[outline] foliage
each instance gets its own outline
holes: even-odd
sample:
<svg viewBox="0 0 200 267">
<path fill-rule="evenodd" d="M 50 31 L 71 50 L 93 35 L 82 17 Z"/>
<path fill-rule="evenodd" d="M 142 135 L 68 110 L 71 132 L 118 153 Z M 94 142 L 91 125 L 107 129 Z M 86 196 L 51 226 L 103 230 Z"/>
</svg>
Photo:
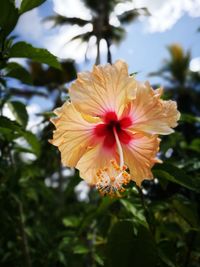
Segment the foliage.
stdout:
<svg viewBox="0 0 200 267">
<path fill-rule="evenodd" d="M 61 105 L 63 95 L 67 99 L 66 84 L 76 78 L 76 66 L 73 61 L 68 60 L 59 64 L 56 58 L 47 51 L 22 42 L 17 42 L 11 34 L 21 14 L 44 2 L 40 0 L 29 1 L 23 0 L 20 9 L 15 8 L 13 1 L 1 0 L 0 19 L 0 87 L 1 91 L 0 108 L 0 213 L 1 220 L 0 235 L 0 263 L 1 267 L 42 266 L 54 267 L 59 266 L 81 267 L 89 266 L 94 267 L 103 266 L 130 267 L 200 267 L 200 226 L 199 208 L 200 176 L 199 172 L 200 166 L 199 160 L 200 152 L 199 83 L 198 74 L 190 73 L 188 64 L 190 54 L 186 53 L 179 46 L 178 60 L 172 48 L 170 52 L 171 57 L 162 68 L 162 73 L 167 71 L 169 77 L 174 77 L 168 81 L 165 97 L 175 98 L 182 113 L 180 124 L 175 133 L 163 139 L 159 156 L 164 162 L 153 169 L 156 179 L 152 181 L 144 181 L 141 190 L 133 182 L 129 186 L 121 199 L 103 198 L 99 196 L 95 189 L 91 188 L 87 197 L 83 200 L 77 188 L 81 181 L 79 174 L 61 166 L 59 152 L 47 142 L 51 136 L 53 128 L 49 121 L 52 113 L 47 111 L 36 115 L 41 118 L 35 134 L 29 126 L 31 118 L 28 112 L 28 103 L 33 96 L 46 97 L 53 99 L 55 107 Z M 21 56 L 28 59 L 29 63 L 26 68 L 8 59 Z M 13 116 L 12 120 L 7 117 L 5 113 L 6 108 L 10 110 Z M 96 8 L 93 1 L 87 1 L 92 11 Z M 21 83 L 16 89 L 16 79 Z M 49 66 L 45 68 L 41 63 L 45 63 Z"/>
</svg>

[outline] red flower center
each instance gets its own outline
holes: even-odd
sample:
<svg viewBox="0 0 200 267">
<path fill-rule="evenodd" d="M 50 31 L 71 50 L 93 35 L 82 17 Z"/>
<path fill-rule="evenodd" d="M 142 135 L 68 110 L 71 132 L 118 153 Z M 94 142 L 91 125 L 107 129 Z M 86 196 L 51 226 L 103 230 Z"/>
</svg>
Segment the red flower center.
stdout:
<svg viewBox="0 0 200 267">
<path fill-rule="evenodd" d="M 111 148 L 116 144 L 116 142 L 114 134 L 114 127 L 118 135 L 120 142 L 124 144 L 128 144 L 132 138 L 130 134 L 127 132 L 126 128 L 132 125 L 132 120 L 128 117 L 124 117 L 120 119 L 118 119 L 116 113 L 114 112 L 107 112 L 105 116 L 103 118 L 104 123 L 100 124 L 95 127 L 94 132 L 97 137 L 101 137 L 104 138 L 104 144 L 103 142 L 104 147 Z"/>
</svg>

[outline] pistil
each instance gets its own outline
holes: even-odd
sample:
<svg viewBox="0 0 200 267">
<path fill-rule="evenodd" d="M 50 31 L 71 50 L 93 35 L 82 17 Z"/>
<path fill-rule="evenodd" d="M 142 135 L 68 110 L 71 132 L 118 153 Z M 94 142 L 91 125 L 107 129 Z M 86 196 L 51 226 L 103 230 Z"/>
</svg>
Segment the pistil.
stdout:
<svg viewBox="0 0 200 267">
<path fill-rule="evenodd" d="M 113 131 L 116 142 L 117 147 L 119 155 L 120 161 L 120 165 L 119 163 L 120 168 L 123 168 L 124 164 L 124 159 L 122 147 L 120 141 L 115 127 L 113 127 Z"/>
<path fill-rule="evenodd" d="M 98 170 L 97 175 L 97 180 L 96 187 L 102 195 L 109 195 L 113 197 L 118 196 L 116 197 L 120 197 L 120 193 L 124 192 L 125 188 L 123 187 L 126 186 L 130 181 L 130 176 L 131 175 L 126 172 L 127 167 L 125 166 L 124 165 L 121 169 L 120 167 L 115 160 L 111 160 L 109 166 L 102 169 Z"/>
</svg>

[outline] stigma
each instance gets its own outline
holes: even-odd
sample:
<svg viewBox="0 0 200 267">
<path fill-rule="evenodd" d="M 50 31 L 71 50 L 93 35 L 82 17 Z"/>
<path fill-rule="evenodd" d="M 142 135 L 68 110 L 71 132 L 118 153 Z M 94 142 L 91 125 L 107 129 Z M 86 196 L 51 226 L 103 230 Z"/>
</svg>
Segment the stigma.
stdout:
<svg viewBox="0 0 200 267">
<path fill-rule="evenodd" d="M 97 175 L 97 181 L 96 187 L 99 191 L 101 195 L 108 195 L 114 197 L 121 197 L 120 193 L 124 192 L 125 190 L 124 186 L 126 186 L 130 181 L 130 176 L 131 175 L 126 172 L 127 167 L 124 165 L 120 167 L 115 160 L 111 160 L 109 166 L 102 169 L 99 169 L 96 175 Z"/>
</svg>

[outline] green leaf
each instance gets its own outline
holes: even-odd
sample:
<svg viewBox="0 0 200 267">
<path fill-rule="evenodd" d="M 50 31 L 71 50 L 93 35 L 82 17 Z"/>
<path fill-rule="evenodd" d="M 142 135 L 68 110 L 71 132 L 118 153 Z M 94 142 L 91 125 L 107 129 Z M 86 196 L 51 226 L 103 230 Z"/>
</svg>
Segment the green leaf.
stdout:
<svg viewBox="0 0 200 267">
<path fill-rule="evenodd" d="M 49 119 L 55 117 L 55 115 L 52 111 L 49 111 L 45 112 L 37 113 L 37 116 L 42 116 L 46 119 Z"/>
<path fill-rule="evenodd" d="M 34 8 L 39 6 L 45 2 L 47 0 L 22 0 L 22 2 L 20 8 L 20 12 L 21 14 L 30 10 Z"/>
<path fill-rule="evenodd" d="M 57 253 L 59 261 L 63 264 L 65 265 L 63 266 L 67 266 L 66 257 L 66 255 L 60 251 L 57 252 Z"/>
<path fill-rule="evenodd" d="M 0 116 L 0 138 L 6 140 L 11 141 L 19 137 L 21 133 L 22 129 L 21 125 L 20 125 L 16 122 L 11 120 L 6 117 L 2 116 Z"/>
<path fill-rule="evenodd" d="M 5 76 L 17 79 L 21 81 L 23 83 L 28 84 L 32 84 L 32 78 L 29 72 L 23 67 L 19 64 L 14 62 L 7 64 L 5 69 L 4 69 L 6 73 Z"/>
<path fill-rule="evenodd" d="M 172 201 L 173 205 L 173 207 L 178 213 L 183 218 L 184 218 L 187 223 L 191 226 L 197 228 L 199 227 L 198 214 L 197 207 L 195 202 L 191 202 L 186 198 L 180 195 L 176 196 Z"/>
<path fill-rule="evenodd" d="M 40 48 L 36 48 L 29 44 L 25 42 L 18 42 L 11 47 L 9 57 L 16 58 L 26 58 L 31 59 L 38 62 L 47 64 L 48 65 L 58 69 L 61 69 L 61 66 L 56 57 L 49 52 L 48 50 Z"/>
<path fill-rule="evenodd" d="M 18 101 L 10 101 L 9 103 L 8 101 L 8 106 L 11 111 L 13 114 L 17 122 L 25 128 L 27 124 L 28 120 L 28 114 L 26 108 L 26 106 L 22 103 Z"/>
<path fill-rule="evenodd" d="M 147 227 L 147 223 L 145 218 L 141 210 L 135 207 L 134 204 L 135 203 L 132 203 L 129 201 L 125 199 L 121 199 L 120 201 L 127 211 L 131 213 L 140 223 Z"/>
<path fill-rule="evenodd" d="M 95 261 L 101 266 L 104 266 L 104 262 L 102 258 L 96 253 L 93 255 Z"/>
<path fill-rule="evenodd" d="M 99 216 L 99 215 L 101 216 L 102 214 L 106 214 L 105 213 L 114 202 L 116 202 L 116 199 L 113 198 L 113 199 L 109 197 L 104 197 L 101 202 L 97 209 L 96 210 L 96 215 Z"/>
<path fill-rule="evenodd" d="M 17 151 L 19 153 L 33 153 L 32 149 L 20 146 L 21 145 L 15 144 L 13 147 L 15 151 Z"/>
<path fill-rule="evenodd" d="M 90 250 L 86 247 L 82 245 L 76 245 L 73 249 L 74 254 L 87 254 L 89 251 Z"/>
<path fill-rule="evenodd" d="M 64 226 L 69 227 L 77 227 L 79 224 L 79 219 L 77 217 L 73 216 L 65 218 L 64 218 L 62 222 L 63 222 Z"/>
<path fill-rule="evenodd" d="M 185 114 L 187 113 L 183 114 L 182 112 L 180 120 L 183 122 L 192 123 L 200 122 L 200 117 L 197 117 L 190 114 Z"/>
<path fill-rule="evenodd" d="M 132 266 L 141 267 L 156 267 L 157 255 L 155 243 L 152 236 L 145 226 L 141 225 L 138 225 L 137 229 L 134 229 L 134 223 L 130 221 L 120 221 L 114 225 L 108 237 L 107 252 L 108 253 L 107 258 L 109 267 L 134 267 Z"/>
<path fill-rule="evenodd" d="M 136 75 L 140 72 L 133 72 L 129 74 L 129 76 L 136 77 Z"/>
<path fill-rule="evenodd" d="M 1 0 L 0 5 L 0 35 L 4 38 L 14 29 L 18 20 L 18 10 L 15 6 L 13 2 L 9 0 Z"/>
<path fill-rule="evenodd" d="M 29 131 L 25 131 L 20 124 L 19 124 L 15 121 L 13 121 L 4 116 L 0 116 L 0 137 L 3 136 L 5 140 L 6 139 L 11 141 L 17 138 L 22 137 L 26 140 L 29 145 L 31 150 L 28 151 L 28 149 L 26 152 L 34 153 L 37 156 L 39 156 L 41 151 L 41 148 L 40 143 L 38 139 L 34 134 Z"/>
<path fill-rule="evenodd" d="M 13 121 L 6 117 L 2 116 L 0 116 L 0 128 L 3 128 L 8 129 L 14 131 L 21 131 L 21 126 L 17 123 L 14 121 Z"/>
<path fill-rule="evenodd" d="M 190 176 L 185 173 L 184 170 L 177 168 L 177 167 L 170 164 L 164 163 L 166 164 L 157 165 L 153 171 L 155 177 L 159 178 L 157 179 L 162 179 L 170 181 L 178 184 L 191 190 L 198 192 L 200 192 L 200 182 L 194 176 Z"/>
<path fill-rule="evenodd" d="M 23 132 L 23 136 L 30 146 L 32 150 L 33 153 L 37 156 L 39 156 L 41 151 L 41 148 L 40 143 L 37 137 L 32 133 L 28 131 L 24 131 L 26 132 Z"/>
<path fill-rule="evenodd" d="M 189 146 L 188 144 L 188 148 L 194 150 L 192 151 L 200 152 L 200 138 L 195 138 L 195 140 L 194 138 Z"/>
</svg>

